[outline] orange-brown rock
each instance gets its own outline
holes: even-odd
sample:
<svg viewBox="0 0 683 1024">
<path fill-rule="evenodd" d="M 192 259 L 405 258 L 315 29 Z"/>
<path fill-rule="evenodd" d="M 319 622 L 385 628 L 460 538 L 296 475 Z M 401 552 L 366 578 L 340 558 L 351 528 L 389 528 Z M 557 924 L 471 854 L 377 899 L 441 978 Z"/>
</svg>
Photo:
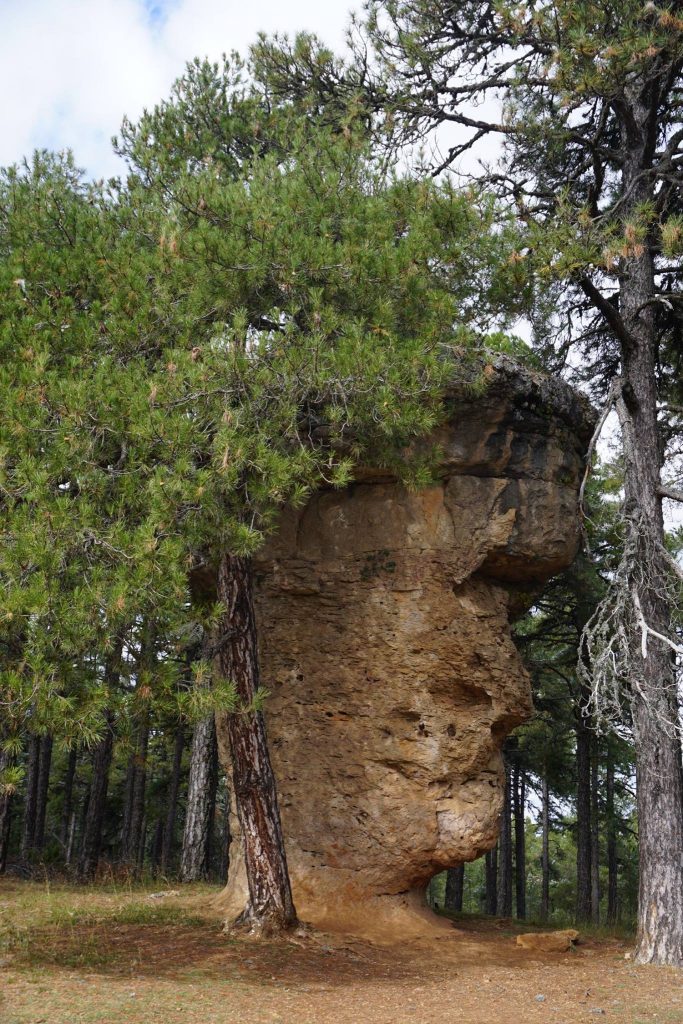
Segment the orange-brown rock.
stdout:
<svg viewBox="0 0 683 1024">
<path fill-rule="evenodd" d="M 518 935 L 515 943 L 528 951 L 539 953 L 566 952 L 579 940 L 579 932 L 574 929 L 567 929 L 548 932 L 535 932 Z"/>
<path fill-rule="evenodd" d="M 510 612 L 528 605 L 541 583 L 571 563 L 578 545 L 577 492 L 591 410 L 568 387 L 498 360 L 485 394 L 475 398 L 452 393 L 448 421 L 436 437 L 443 451 L 441 482 L 414 494 L 394 480 L 368 470 L 346 490 L 317 493 L 303 510 L 286 512 L 279 531 L 257 560 L 257 599 L 263 684 L 267 689 L 266 718 L 295 900 L 301 918 L 323 926 L 370 932 L 385 927 L 413 928 L 425 883 L 437 871 L 481 855 L 495 843 L 501 806 L 501 747 L 506 734 L 531 713 L 529 680 L 510 636 Z M 231 852 L 230 879 L 222 900 L 228 914 L 238 914 L 245 902 L 245 875 L 236 846 Z"/>
</svg>

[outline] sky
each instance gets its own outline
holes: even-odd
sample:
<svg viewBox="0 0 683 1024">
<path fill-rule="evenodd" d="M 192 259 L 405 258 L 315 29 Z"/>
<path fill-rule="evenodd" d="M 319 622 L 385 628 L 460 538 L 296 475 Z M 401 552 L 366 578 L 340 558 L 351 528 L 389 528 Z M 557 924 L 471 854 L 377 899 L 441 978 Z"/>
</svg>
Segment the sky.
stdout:
<svg viewBox="0 0 683 1024">
<path fill-rule="evenodd" d="M 300 30 L 314 31 L 329 45 L 341 50 L 353 0 L 163 0 L 0 0 L 0 95 L 4 97 L 0 110 L 0 167 L 17 162 L 37 148 L 73 149 L 77 162 L 91 178 L 121 173 L 121 164 L 113 154 L 110 139 L 117 132 L 124 114 L 134 120 L 143 110 L 168 95 L 172 83 L 195 56 L 217 59 L 234 49 L 244 53 L 259 31 L 295 33 Z"/>
</svg>

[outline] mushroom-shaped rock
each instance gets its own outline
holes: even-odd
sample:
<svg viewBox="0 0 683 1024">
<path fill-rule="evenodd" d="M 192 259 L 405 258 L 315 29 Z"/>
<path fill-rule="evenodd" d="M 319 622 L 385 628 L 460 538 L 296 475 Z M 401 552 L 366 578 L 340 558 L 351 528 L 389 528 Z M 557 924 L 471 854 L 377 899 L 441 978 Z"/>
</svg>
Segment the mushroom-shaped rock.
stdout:
<svg viewBox="0 0 683 1024">
<path fill-rule="evenodd" d="M 456 388 L 448 397 L 448 420 L 434 438 L 443 452 L 440 483 L 412 494 L 395 480 L 368 470 L 344 490 L 317 493 L 301 511 L 285 511 L 279 530 L 256 559 L 256 589 L 262 681 L 269 692 L 265 712 L 295 902 L 301 918 L 319 926 L 371 934 L 421 931 L 430 915 L 421 904 L 425 883 L 438 871 L 479 856 L 495 844 L 502 801 L 502 746 L 505 736 L 531 712 L 530 682 L 511 637 L 510 618 L 531 602 L 543 582 L 572 563 L 579 541 L 578 488 L 593 417 L 589 405 L 566 385 L 499 358 L 488 368 L 488 386 L 476 397 Z M 231 853 L 229 882 L 220 900 L 227 914 L 236 916 L 246 904 L 246 879 L 237 836 Z M 219 721 L 219 743 L 226 758 L 225 730 Z"/>
</svg>

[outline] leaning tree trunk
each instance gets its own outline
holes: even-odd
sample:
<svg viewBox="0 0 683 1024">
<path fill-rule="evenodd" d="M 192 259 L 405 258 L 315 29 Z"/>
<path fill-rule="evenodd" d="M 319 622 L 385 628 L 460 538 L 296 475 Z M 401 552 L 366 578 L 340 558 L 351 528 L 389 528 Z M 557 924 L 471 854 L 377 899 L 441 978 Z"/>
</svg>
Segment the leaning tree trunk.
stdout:
<svg viewBox="0 0 683 1024">
<path fill-rule="evenodd" d="M 23 862 L 28 858 L 34 847 L 38 782 L 40 751 L 40 737 L 30 733 L 28 740 L 28 759 L 26 772 L 25 795 L 23 814 L 23 823 L 20 853 Z"/>
<path fill-rule="evenodd" d="M 444 904 L 445 909 L 457 912 L 461 912 L 463 908 L 464 882 L 464 877 L 465 865 L 462 863 L 447 870 Z"/>
<path fill-rule="evenodd" d="M 43 850 L 45 839 L 45 830 L 49 784 L 52 757 L 53 739 L 51 735 L 47 734 L 41 737 L 40 744 L 39 764 L 36 799 L 36 817 L 34 837 L 34 849 L 39 852 Z"/>
<path fill-rule="evenodd" d="M 222 674 L 234 684 L 241 709 L 225 716 L 231 754 L 234 790 L 238 816 L 242 832 L 249 893 L 249 902 L 239 920 L 258 932 L 275 932 L 291 928 L 297 923 L 287 866 L 274 777 L 268 750 L 264 718 L 261 711 L 252 708 L 259 685 L 259 672 L 256 624 L 253 601 L 252 561 L 246 557 L 226 554 L 221 557 L 218 575 L 218 596 L 225 610 L 225 643 L 221 644 L 219 657 Z"/>
<path fill-rule="evenodd" d="M 511 773 L 509 763 L 505 762 L 505 783 L 503 808 L 501 814 L 498 862 L 499 877 L 497 901 L 499 914 L 504 917 L 512 917 L 512 887 L 513 865 L 511 816 Z"/>
<path fill-rule="evenodd" d="M 186 810 L 180 869 L 180 880 L 186 883 L 196 881 L 206 877 L 208 864 L 209 836 L 213 817 L 212 812 L 217 786 L 217 746 L 214 714 L 210 714 L 197 722 L 193 734 L 191 750 Z"/>
<path fill-rule="evenodd" d="M 78 875 L 83 880 L 91 880 L 96 874 L 100 853 L 108 787 L 114 740 L 114 717 L 112 711 L 108 710 L 104 713 L 105 725 L 103 737 L 94 749 L 92 759 L 92 777 L 88 794 L 86 810 L 83 823 L 81 849 L 78 867 Z"/>
<path fill-rule="evenodd" d="M 526 919 L 526 862 L 525 809 L 526 784 L 524 771 L 516 766 L 513 778 L 515 841 L 515 884 L 516 916 L 520 919 Z"/>
</svg>

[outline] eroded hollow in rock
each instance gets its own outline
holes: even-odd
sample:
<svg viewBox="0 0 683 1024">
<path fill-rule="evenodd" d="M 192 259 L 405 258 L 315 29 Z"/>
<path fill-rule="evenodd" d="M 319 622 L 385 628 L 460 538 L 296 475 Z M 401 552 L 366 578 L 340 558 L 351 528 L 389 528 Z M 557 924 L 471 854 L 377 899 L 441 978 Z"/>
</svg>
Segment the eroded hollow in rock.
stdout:
<svg viewBox="0 0 683 1024">
<path fill-rule="evenodd" d="M 383 929 L 420 930 L 429 911 L 422 908 L 424 886 L 435 872 L 479 856 L 495 844 L 502 799 L 502 744 L 508 733 L 531 713 L 530 683 L 511 638 L 510 618 L 531 602 L 542 583 L 571 563 L 579 542 L 577 492 L 591 420 L 590 408 L 567 387 L 499 360 L 483 397 L 451 396 L 448 422 L 437 438 L 444 453 L 440 485 L 412 494 L 395 481 L 369 470 L 347 490 L 318 493 L 302 511 L 284 513 L 281 528 L 257 559 L 257 605 L 263 685 L 267 688 L 266 718 L 295 900 L 301 918 L 321 926 L 371 934 Z M 236 916 L 246 903 L 246 881 L 237 839 L 231 851 L 230 878 L 221 900 L 227 914 Z"/>
</svg>

